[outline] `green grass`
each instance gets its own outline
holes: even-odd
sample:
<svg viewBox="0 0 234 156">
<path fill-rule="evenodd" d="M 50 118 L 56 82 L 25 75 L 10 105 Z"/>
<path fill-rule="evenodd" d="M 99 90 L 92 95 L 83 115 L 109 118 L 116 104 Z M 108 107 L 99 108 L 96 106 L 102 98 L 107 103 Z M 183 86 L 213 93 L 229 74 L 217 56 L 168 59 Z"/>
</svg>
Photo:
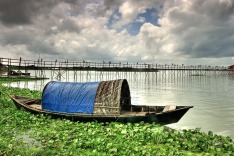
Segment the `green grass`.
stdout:
<svg viewBox="0 0 234 156">
<path fill-rule="evenodd" d="M 231 138 L 216 135 L 211 132 L 207 134 L 200 131 L 200 129 L 185 130 L 179 131 L 170 129 L 156 124 L 140 123 L 133 124 L 129 123 L 125 124 L 119 123 L 105 123 L 89 122 L 85 123 L 81 122 L 73 122 L 69 120 L 59 119 L 53 119 L 49 116 L 41 115 L 34 115 L 24 111 L 16 109 L 8 94 L 13 94 L 37 98 L 41 98 L 41 92 L 37 91 L 32 91 L 28 89 L 11 88 L 0 85 L 0 153 L 6 155 L 43 156 L 56 155 L 60 156 L 79 155 L 137 155 L 172 155 L 170 156 L 179 155 L 232 155 L 234 152 L 234 143 Z"/>
</svg>

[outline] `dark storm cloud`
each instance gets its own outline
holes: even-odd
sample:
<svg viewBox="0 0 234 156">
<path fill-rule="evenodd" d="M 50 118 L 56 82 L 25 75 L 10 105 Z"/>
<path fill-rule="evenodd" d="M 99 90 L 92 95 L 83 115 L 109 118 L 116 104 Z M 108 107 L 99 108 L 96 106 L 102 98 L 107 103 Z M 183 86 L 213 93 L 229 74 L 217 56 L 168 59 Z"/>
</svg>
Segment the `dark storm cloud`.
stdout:
<svg viewBox="0 0 234 156">
<path fill-rule="evenodd" d="M 210 30 L 202 33 L 200 33 L 200 35 L 196 37 L 197 41 L 192 43 L 191 44 L 192 49 L 190 49 L 194 52 L 191 55 L 191 56 L 196 57 L 208 57 L 206 58 L 213 57 L 217 57 L 215 58 L 224 57 L 229 57 L 234 56 L 234 50 L 233 52 L 234 46 L 234 40 L 233 35 L 234 29 L 232 28 L 214 28 Z"/>
<path fill-rule="evenodd" d="M 234 2 L 229 0 L 194 0 L 196 1 L 191 1 L 186 5 L 182 5 L 175 7 L 167 14 L 168 19 L 174 26 L 170 29 L 170 33 L 175 35 L 177 39 L 178 50 L 181 54 L 192 57 L 196 58 L 200 58 L 204 57 L 209 58 L 230 57 L 234 57 L 234 36 Z"/>
<path fill-rule="evenodd" d="M 51 43 L 44 42 L 40 40 L 35 40 L 29 45 L 28 46 L 28 50 L 32 51 L 36 54 L 49 54 L 53 56 L 53 55 L 57 55 L 60 54 L 61 51 L 55 48 L 54 43 L 55 42 L 49 42 Z"/>
<path fill-rule="evenodd" d="M 107 10 L 114 9 L 112 8 L 117 8 L 121 5 L 122 1 L 120 0 L 104 0 L 104 6 L 106 9 Z"/>
<path fill-rule="evenodd" d="M 195 0 L 193 4 L 193 7 L 194 11 L 199 12 L 208 17 L 211 19 L 220 21 L 221 20 L 228 20 L 228 19 L 232 14 L 233 16 L 234 10 L 234 5 L 232 0 L 199 0 Z"/>
<path fill-rule="evenodd" d="M 79 33 L 81 28 L 76 24 L 74 20 L 69 19 L 65 19 L 59 26 L 59 30 L 64 31 L 74 32 Z"/>
<path fill-rule="evenodd" d="M 11 28 L 11 31 L 5 31 L 7 32 L 2 31 L 1 34 L 0 40 L 2 45 L 13 44 L 11 45 L 24 44 L 30 44 L 31 42 L 34 38 L 32 35 L 33 34 L 29 31 L 22 30 L 16 29 L 12 30 Z"/>
<path fill-rule="evenodd" d="M 45 14 L 50 12 L 51 8 L 55 6 L 61 1 L 59 0 L 1 0 L 0 3 L 0 18 L 1 22 L 5 25 L 29 24 L 31 23 L 33 18 L 39 14 L 41 13 Z"/>
</svg>

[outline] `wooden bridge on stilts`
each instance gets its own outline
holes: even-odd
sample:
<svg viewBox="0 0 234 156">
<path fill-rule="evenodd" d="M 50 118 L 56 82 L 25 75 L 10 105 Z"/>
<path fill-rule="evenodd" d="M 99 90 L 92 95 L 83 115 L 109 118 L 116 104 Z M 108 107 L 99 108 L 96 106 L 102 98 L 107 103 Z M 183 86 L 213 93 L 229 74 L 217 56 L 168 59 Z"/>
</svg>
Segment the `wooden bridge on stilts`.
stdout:
<svg viewBox="0 0 234 156">
<path fill-rule="evenodd" d="M 46 74 L 48 77 L 48 72 L 50 72 L 50 78 L 58 80 L 70 78 L 69 77 L 71 74 L 75 80 L 82 71 L 87 77 L 91 77 L 91 72 L 95 72 L 95 75 L 98 74 L 98 76 L 103 76 L 105 72 L 116 75 L 117 78 L 122 75 L 126 76 L 129 73 L 136 77 L 137 73 L 145 73 L 145 77 L 150 73 L 156 76 L 160 75 L 163 76 L 177 76 L 206 75 L 229 74 L 234 74 L 234 70 L 230 70 L 228 67 L 224 66 L 195 65 L 162 64 L 152 63 L 134 63 L 122 62 L 114 63 L 109 61 L 105 61 L 98 63 L 99 62 L 81 61 L 77 61 L 79 62 L 64 60 L 66 61 L 57 61 L 59 60 L 50 61 L 42 59 L 34 60 L 29 60 L 20 58 L 18 59 L 6 58 L 0 57 L 0 76 L 20 76 L 42 78 L 46 78 Z M 69 73 L 72 72 L 72 74 Z"/>
</svg>

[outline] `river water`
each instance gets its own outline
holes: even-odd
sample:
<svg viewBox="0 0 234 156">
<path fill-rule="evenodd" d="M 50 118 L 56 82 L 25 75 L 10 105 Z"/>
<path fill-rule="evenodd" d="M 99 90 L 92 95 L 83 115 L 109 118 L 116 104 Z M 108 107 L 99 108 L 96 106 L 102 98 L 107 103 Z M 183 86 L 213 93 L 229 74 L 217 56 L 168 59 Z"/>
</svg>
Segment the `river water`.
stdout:
<svg viewBox="0 0 234 156">
<path fill-rule="evenodd" d="M 205 132 L 212 131 L 216 134 L 226 136 L 230 136 L 233 140 L 234 138 L 234 75 L 222 74 L 209 74 L 201 76 L 192 76 L 180 74 L 170 73 L 163 74 L 159 73 L 136 73 L 114 72 L 89 72 L 81 71 L 76 73 L 74 78 L 74 72 L 70 71 L 62 76 L 60 81 L 71 81 L 82 82 L 93 81 L 110 80 L 124 78 L 128 80 L 131 93 L 132 102 L 133 104 L 156 105 L 171 105 L 169 104 L 194 106 L 194 108 L 190 109 L 178 123 L 167 125 L 169 127 L 179 129 L 201 128 L 201 130 Z M 46 83 L 52 80 L 56 80 L 55 76 L 49 71 L 45 71 L 45 76 L 51 79 L 40 81 L 10 83 L 5 85 L 16 87 L 22 87 L 37 90 L 42 90 Z"/>
</svg>

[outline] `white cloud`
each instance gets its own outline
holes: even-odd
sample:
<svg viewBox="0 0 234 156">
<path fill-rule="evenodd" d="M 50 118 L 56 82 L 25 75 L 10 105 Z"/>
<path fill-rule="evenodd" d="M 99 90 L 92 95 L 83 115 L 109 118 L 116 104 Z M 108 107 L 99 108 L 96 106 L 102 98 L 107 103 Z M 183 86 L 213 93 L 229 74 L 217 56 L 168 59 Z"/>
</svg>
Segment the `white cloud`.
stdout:
<svg viewBox="0 0 234 156">
<path fill-rule="evenodd" d="M 50 59 L 87 60 L 97 61 L 104 60 L 111 61 L 146 62 L 187 63 L 194 63 L 198 62 L 207 64 L 209 61 L 213 64 L 218 63 L 229 64 L 233 61 L 234 51 L 234 12 L 233 14 L 234 3 L 230 0 L 215 0 L 177 1 L 171 0 L 158 2 L 153 0 L 141 1 L 130 0 L 126 1 L 102 1 L 88 2 L 83 0 L 70 3 L 60 2 L 53 6 L 47 7 L 47 11 L 44 13 L 40 11 L 36 14 L 32 14 L 33 18 L 29 19 L 30 24 L 18 24 L 11 20 L 11 26 L 6 26 L 6 23 L 0 23 L 0 28 L 1 32 L 0 41 L 1 56 L 16 58 L 22 57 L 28 59 L 34 59 L 39 54 L 46 59 Z M 156 8 L 159 17 L 158 21 L 159 27 L 149 23 L 142 17 L 137 16 L 151 7 Z M 132 36 L 124 29 L 119 32 L 114 28 L 119 28 L 137 21 L 144 22 L 136 36 Z M 117 11 L 118 9 L 120 16 L 114 15 L 112 29 L 107 26 L 111 16 Z"/>
<path fill-rule="evenodd" d="M 139 0 L 127 0 L 129 1 L 124 1 L 119 7 L 119 12 L 121 15 L 121 19 L 120 19 L 113 24 L 113 27 L 116 28 L 121 28 L 121 27 L 134 21 L 138 15 L 138 14 L 145 13 L 147 8 L 151 8 L 152 7 L 158 8 L 158 11 L 160 7 L 159 7 L 161 2 L 156 1 L 152 0 L 145 1 Z"/>
</svg>

